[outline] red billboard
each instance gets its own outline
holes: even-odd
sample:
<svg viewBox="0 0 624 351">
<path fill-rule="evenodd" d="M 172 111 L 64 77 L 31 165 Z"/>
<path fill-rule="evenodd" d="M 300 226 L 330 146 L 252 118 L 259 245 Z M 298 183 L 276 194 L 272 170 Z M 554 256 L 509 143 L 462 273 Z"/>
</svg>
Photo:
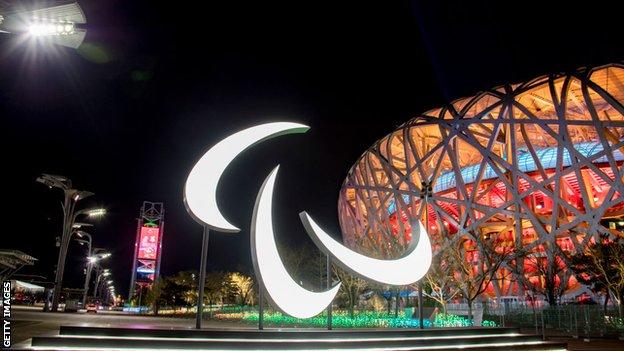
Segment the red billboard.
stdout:
<svg viewBox="0 0 624 351">
<path fill-rule="evenodd" d="M 147 227 L 145 226 L 141 228 L 139 243 L 138 259 L 145 259 L 156 260 L 158 254 L 159 232 L 159 227 Z"/>
</svg>

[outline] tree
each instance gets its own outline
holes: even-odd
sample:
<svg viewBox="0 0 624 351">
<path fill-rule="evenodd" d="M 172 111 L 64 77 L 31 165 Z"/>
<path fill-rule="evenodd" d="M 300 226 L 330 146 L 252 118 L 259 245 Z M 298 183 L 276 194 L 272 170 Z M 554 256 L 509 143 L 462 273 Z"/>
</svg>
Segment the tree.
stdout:
<svg viewBox="0 0 624 351">
<path fill-rule="evenodd" d="M 473 320 L 473 303 L 487 288 L 489 284 L 499 279 L 504 279 L 504 277 L 496 274 L 501 268 L 510 258 L 511 250 L 506 247 L 497 245 L 498 241 L 492 238 L 476 240 L 472 240 L 466 237 L 458 240 L 454 243 L 450 243 L 447 249 L 448 253 L 449 271 L 454 275 L 452 284 L 460 291 L 468 306 L 469 319 Z"/>
<path fill-rule="evenodd" d="M 624 242 L 609 240 L 606 236 L 602 236 L 596 241 L 589 244 L 584 252 L 578 253 L 572 257 L 572 269 L 576 275 L 578 281 L 587 285 L 595 291 L 605 291 L 607 300 L 610 294 L 618 305 L 619 316 L 624 319 Z"/>
<path fill-rule="evenodd" d="M 333 274 L 339 278 L 342 284 L 339 291 L 339 295 L 346 303 L 347 308 L 349 312 L 350 317 L 354 317 L 354 306 L 358 303 L 360 295 L 363 291 L 368 285 L 366 281 L 347 272 L 346 272 L 334 265 L 332 267 Z"/>
<path fill-rule="evenodd" d="M 167 303 L 166 298 L 166 292 L 168 289 L 168 280 L 160 276 L 145 293 L 144 298 L 144 303 L 149 306 L 151 306 L 154 315 L 158 315 L 159 310 L 161 305 Z"/>
<path fill-rule="evenodd" d="M 460 289 L 454 283 L 454 275 L 449 273 L 451 268 L 451 258 L 448 250 L 441 250 L 438 254 L 433 257 L 431 266 L 427 274 L 424 278 L 425 287 L 423 290 L 423 295 L 432 299 L 441 305 L 444 313 L 447 314 L 447 303 L 460 293 Z M 413 287 L 417 289 L 419 287 L 415 286 Z"/>
<path fill-rule="evenodd" d="M 231 300 L 234 295 L 235 297 L 235 289 L 234 289 L 228 273 L 219 271 L 213 271 L 206 274 L 204 293 L 209 305 L 212 305 L 218 302 L 222 305 Z"/>
<path fill-rule="evenodd" d="M 546 242 L 531 249 L 517 249 L 514 254 L 514 259 L 509 261 L 507 266 L 511 269 L 517 280 L 525 290 L 530 292 L 534 301 L 536 295 L 542 295 L 550 306 L 557 305 L 561 297 L 567 289 L 570 273 L 565 262 L 558 246 L 548 242 Z"/>
<path fill-rule="evenodd" d="M 281 245 L 279 249 L 280 256 L 288 272 L 292 278 L 303 286 L 309 289 L 313 289 L 318 287 L 319 277 L 319 266 L 318 255 L 323 255 L 315 247 L 308 245 L 293 246 Z"/>
<path fill-rule="evenodd" d="M 247 304 L 253 304 L 253 294 L 254 282 L 252 278 L 239 272 L 233 272 L 229 274 L 229 279 L 236 294 L 236 297 L 240 305 L 243 306 Z"/>
<path fill-rule="evenodd" d="M 193 271 L 180 271 L 174 276 L 168 278 L 169 282 L 166 293 L 174 306 L 191 306 L 197 303 L 197 274 Z"/>
</svg>

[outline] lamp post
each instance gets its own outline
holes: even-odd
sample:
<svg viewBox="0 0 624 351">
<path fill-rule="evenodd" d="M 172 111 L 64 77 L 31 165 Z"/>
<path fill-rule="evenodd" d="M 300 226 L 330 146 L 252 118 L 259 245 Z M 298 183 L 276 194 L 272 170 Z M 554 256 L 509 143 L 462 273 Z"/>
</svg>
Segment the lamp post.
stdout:
<svg viewBox="0 0 624 351">
<path fill-rule="evenodd" d="M 115 304 L 115 300 L 116 294 L 115 287 L 113 286 L 109 286 L 108 292 L 109 298 L 112 302 L 113 307 Z"/>
<path fill-rule="evenodd" d="M 75 206 L 78 201 L 94 194 L 87 191 L 80 191 L 73 188 L 71 180 L 63 176 L 46 174 L 43 174 L 35 180 L 46 185 L 50 188 L 57 188 L 63 190 L 64 194 L 64 201 L 62 205 L 63 213 L 63 223 L 59 253 L 54 283 L 54 289 L 52 303 L 52 311 L 57 311 L 58 307 L 66 257 L 72 230 L 72 226 L 75 218 L 74 211 Z"/>
<path fill-rule="evenodd" d="M 72 215 L 71 228 L 74 228 L 72 232 L 80 238 L 86 238 L 89 240 L 77 240 L 81 242 L 86 242 L 88 246 L 87 267 L 83 294 L 82 305 L 85 306 L 88 292 L 89 282 L 93 266 L 100 260 L 111 256 L 111 254 L 103 251 L 105 249 L 97 248 L 92 248 L 92 236 L 88 233 L 84 231 L 75 229 L 76 228 L 80 228 L 86 226 L 91 226 L 93 224 L 76 222 L 77 217 L 81 215 L 86 215 L 90 217 L 98 217 L 105 214 L 107 210 L 100 208 L 94 208 L 90 209 L 82 209 Z M 65 252 L 66 255 L 67 250 Z"/>
<path fill-rule="evenodd" d="M 101 248 L 91 248 L 91 241 L 92 243 L 91 235 L 83 231 L 77 231 L 76 234 L 81 238 L 85 237 L 89 240 L 78 240 L 82 242 L 87 242 L 89 246 L 88 256 L 86 262 L 86 269 L 85 280 L 83 290 L 83 297 L 82 302 L 83 306 L 86 306 L 86 301 L 88 293 L 89 287 L 90 278 L 92 273 L 93 266 L 97 264 L 100 260 L 105 259 L 111 256 L 111 253 L 105 251 Z"/>
<path fill-rule="evenodd" d="M 105 278 L 111 275 L 109 269 L 105 269 L 100 273 L 98 274 L 96 280 L 94 288 L 93 296 L 94 298 L 97 297 L 101 282 L 103 281 L 102 278 Z"/>
<path fill-rule="evenodd" d="M 85 243 L 88 245 L 87 252 L 87 256 L 85 272 L 85 280 L 83 289 L 83 293 L 82 306 L 84 307 L 86 303 L 86 298 L 88 290 L 90 277 L 92 270 L 92 266 L 96 262 L 92 260 L 93 255 L 92 246 L 92 237 L 90 234 L 80 230 L 75 230 L 74 233 L 81 239 L 77 240 L 82 244 Z M 76 228 L 76 225 L 72 227 Z M 81 228 L 79 225 L 77 228 Z M 85 237 L 88 240 L 84 240 Z"/>
</svg>

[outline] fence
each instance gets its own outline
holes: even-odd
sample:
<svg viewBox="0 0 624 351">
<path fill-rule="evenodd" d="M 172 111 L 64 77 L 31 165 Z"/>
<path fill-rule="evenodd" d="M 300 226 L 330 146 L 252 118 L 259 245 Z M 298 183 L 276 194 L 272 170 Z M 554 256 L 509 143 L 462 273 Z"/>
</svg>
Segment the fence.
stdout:
<svg viewBox="0 0 624 351">
<path fill-rule="evenodd" d="M 473 305 L 473 317 L 482 316 L 486 326 L 496 325 L 510 327 L 519 327 L 525 332 L 533 332 L 540 335 L 549 336 L 569 336 L 587 339 L 595 337 L 624 337 L 624 318 L 619 317 L 617 307 L 611 306 L 605 310 L 603 306 L 597 305 L 570 305 L 533 307 L 523 304 L 502 304 L 482 303 L 478 302 Z M 378 326 L 377 322 L 389 327 L 418 327 L 417 317 L 413 315 L 415 308 L 401 308 L 395 319 L 394 308 L 383 311 L 374 311 L 363 308 L 356 308 L 352 319 L 344 309 L 334 311 L 334 325 L 339 328 L 341 324 L 348 327 Z M 205 319 L 217 318 L 221 319 L 257 321 L 257 306 L 229 306 L 207 306 L 204 315 Z M 467 304 L 447 304 L 448 315 L 442 315 L 443 320 L 437 320 L 430 312 L 431 308 L 425 308 L 425 327 L 441 326 L 446 327 L 467 325 L 460 317 L 451 320 L 454 315 L 467 317 Z M 265 319 L 269 322 L 280 323 L 289 321 L 290 317 L 283 317 L 269 306 L 265 306 Z M 324 326 L 326 316 L 324 314 L 313 320 L 292 322 L 302 327 L 306 325 L 320 327 Z M 175 311 L 194 315 L 194 307 Z M 160 313 L 167 314 L 168 310 L 164 307 Z M 480 323 L 470 323 L 469 325 L 480 325 Z M 380 322 L 381 318 L 388 322 Z"/>
<path fill-rule="evenodd" d="M 563 305 L 561 306 L 550 306 L 539 308 L 534 308 L 527 306 L 517 306 L 505 309 L 502 314 L 500 309 L 492 308 L 488 310 L 491 319 L 498 320 L 501 326 L 512 326 L 534 330 L 535 333 L 547 336 L 570 336 L 588 339 L 594 337 L 624 337 L 624 319 L 620 317 L 616 308 L 609 308 L 605 310 L 603 306 L 597 305 Z"/>
</svg>

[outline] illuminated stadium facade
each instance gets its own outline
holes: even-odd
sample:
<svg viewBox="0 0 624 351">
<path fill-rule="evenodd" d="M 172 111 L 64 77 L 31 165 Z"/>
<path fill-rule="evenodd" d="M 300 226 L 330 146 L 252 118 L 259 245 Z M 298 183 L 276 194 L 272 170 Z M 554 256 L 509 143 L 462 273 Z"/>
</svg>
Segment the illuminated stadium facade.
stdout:
<svg viewBox="0 0 624 351">
<path fill-rule="evenodd" d="M 569 268 L 569 257 L 600 235 L 620 236 L 624 225 L 623 169 L 624 151 L 624 64 L 613 64 L 591 69 L 580 69 L 573 73 L 543 76 L 521 84 L 505 85 L 427 112 L 412 119 L 376 143 L 362 155 L 349 172 L 340 193 L 339 217 L 345 243 L 358 250 L 377 257 L 398 257 L 411 239 L 410 224 L 413 219 L 422 219 L 434 244 L 434 254 L 460 241 L 467 261 L 480 262 L 480 242 L 492 239 L 497 249 L 506 248 L 514 252 L 525 252 L 525 256 L 505 265 L 497 274 L 501 279 L 489 284 L 486 293 L 490 296 L 524 295 L 528 285 L 538 289 L 550 283 L 555 285 L 559 295 L 575 296 L 583 291 Z M 545 273 L 541 266 L 555 267 Z"/>
</svg>

